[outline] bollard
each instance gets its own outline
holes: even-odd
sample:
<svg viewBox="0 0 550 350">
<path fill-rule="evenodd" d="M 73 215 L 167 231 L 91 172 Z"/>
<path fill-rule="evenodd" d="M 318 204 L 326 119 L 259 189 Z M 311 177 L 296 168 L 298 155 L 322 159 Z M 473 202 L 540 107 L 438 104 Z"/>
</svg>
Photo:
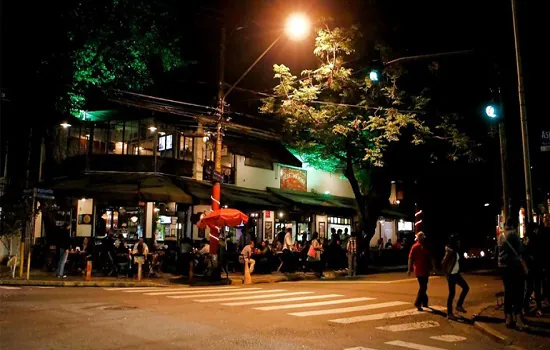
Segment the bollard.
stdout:
<svg viewBox="0 0 550 350">
<path fill-rule="evenodd" d="M 86 267 L 86 271 L 85 280 L 87 281 L 91 281 L 92 265 L 92 261 L 88 260 L 87 263 Z"/>
<path fill-rule="evenodd" d="M 29 280 L 30 278 L 30 274 L 31 258 L 31 253 L 29 250 L 29 254 L 27 260 L 27 269 L 26 280 Z"/>
<path fill-rule="evenodd" d="M 193 278 L 193 261 L 191 261 L 189 266 L 189 270 L 188 283 L 190 284 L 192 282 Z"/>
<path fill-rule="evenodd" d="M 142 266 L 143 264 L 138 262 L 138 282 L 142 280 Z"/>
<path fill-rule="evenodd" d="M 251 276 L 249 266 L 249 261 L 250 260 L 246 259 L 244 261 L 244 279 L 243 284 L 252 284 Z"/>
<path fill-rule="evenodd" d="M 21 277 L 23 276 L 24 260 L 24 242 L 21 242 L 20 245 L 20 254 L 18 259 L 20 263 L 19 273 L 19 277 Z"/>
</svg>

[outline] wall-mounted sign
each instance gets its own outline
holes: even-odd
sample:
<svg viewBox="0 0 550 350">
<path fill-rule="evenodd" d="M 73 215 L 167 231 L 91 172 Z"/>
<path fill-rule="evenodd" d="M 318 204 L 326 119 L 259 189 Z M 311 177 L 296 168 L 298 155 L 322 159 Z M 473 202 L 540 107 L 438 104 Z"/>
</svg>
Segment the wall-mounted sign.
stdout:
<svg viewBox="0 0 550 350">
<path fill-rule="evenodd" d="M 302 191 L 307 192 L 307 171 L 300 169 L 286 167 L 280 166 L 280 188 L 288 190 Z"/>
<path fill-rule="evenodd" d="M 158 150 L 160 151 L 164 151 L 166 148 L 166 136 L 160 136 L 158 139 Z"/>
<path fill-rule="evenodd" d="M 166 138 L 166 145 L 165 149 L 167 150 L 171 150 L 173 147 L 173 135 L 167 135 Z"/>
<path fill-rule="evenodd" d="M 82 215 L 78 215 L 78 224 L 81 225 L 91 225 L 92 221 L 92 218 L 90 214 L 80 214 Z"/>
<path fill-rule="evenodd" d="M 550 130 L 542 130 L 541 141 L 541 151 L 544 152 L 550 152 Z"/>
</svg>

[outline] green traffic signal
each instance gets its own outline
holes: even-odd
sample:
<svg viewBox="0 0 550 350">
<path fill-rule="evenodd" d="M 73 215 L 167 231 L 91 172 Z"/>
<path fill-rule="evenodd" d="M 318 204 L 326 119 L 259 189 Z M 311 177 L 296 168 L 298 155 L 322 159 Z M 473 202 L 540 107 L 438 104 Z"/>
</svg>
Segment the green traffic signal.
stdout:
<svg viewBox="0 0 550 350">
<path fill-rule="evenodd" d="M 496 107 L 492 105 L 488 105 L 487 107 L 486 105 L 485 111 L 486 115 L 490 118 L 494 119 L 498 117 L 497 111 Z"/>
<path fill-rule="evenodd" d="M 375 70 L 374 70 L 369 73 L 369 77 L 371 81 L 376 82 L 379 80 L 379 76 L 377 71 Z"/>
</svg>

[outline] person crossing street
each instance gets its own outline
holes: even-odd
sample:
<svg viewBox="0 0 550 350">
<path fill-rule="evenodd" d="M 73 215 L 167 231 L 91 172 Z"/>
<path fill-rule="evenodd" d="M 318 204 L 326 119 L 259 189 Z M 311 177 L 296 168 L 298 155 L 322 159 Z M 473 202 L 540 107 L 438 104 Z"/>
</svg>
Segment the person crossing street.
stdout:
<svg viewBox="0 0 550 350">
<path fill-rule="evenodd" d="M 429 299 L 427 293 L 429 277 L 432 266 L 431 257 L 431 253 L 425 245 L 425 234 L 421 231 L 416 234 L 416 243 L 411 248 L 408 263 L 408 270 L 407 274 L 410 276 L 413 271 L 413 269 L 419 284 L 419 288 L 416 299 L 414 304 L 418 311 L 423 311 L 422 307 L 428 307 Z"/>
<path fill-rule="evenodd" d="M 463 306 L 466 297 L 469 291 L 469 286 L 460 273 L 458 248 L 460 248 L 460 242 L 457 236 L 451 235 L 449 239 L 449 243 L 445 248 L 445 255 L 441 264 L 441 268 L 446 275 L 449 291 L 447 303 L 447 316 L 449 320 L 457 320 L 453 312 L 453 304 L 456 291 L 456 286 L 457 284 L 463 289 L 457 303 L 456 310 L 465 314 L 466 311 Z"/>
</svg>

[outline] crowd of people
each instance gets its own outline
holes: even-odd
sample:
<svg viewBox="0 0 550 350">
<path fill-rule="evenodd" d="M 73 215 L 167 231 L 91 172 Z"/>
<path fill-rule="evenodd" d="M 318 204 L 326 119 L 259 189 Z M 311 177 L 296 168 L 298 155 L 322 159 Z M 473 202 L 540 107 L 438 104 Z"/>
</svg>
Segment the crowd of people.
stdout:
<svg viewBox="0 0 550 350">
<path fill-rule="evenodd" d="M 528 225 L 523 238 L 519 236 L 517 220 L 511 218 L 506 221 L 505 231 L 498 236 L 498 264 L 504 288 L 504 303 L 505 323 L 508 328 L 527 329 L 523 315 L 543 316 L 542 302 L 545 298 L 550 301 L 550 256 L 544 252 L 550 240 L 550 233 L 547 228 L 534 223 Z M 453 311 L 465 312 L 464 303 L 470 289 L 468 284 L 460 272 L 460 241 L 457 235 L 450 235 L 448 244 L 445 248 L 445 254 L 440 266 L 447 279 L 448 285 L 447 316 L 452 320 L 457 319 Z M 419 231 L 416 235 L 416 242 L 412 247 L 409 253 L 408 274 L 414 273 L 418 281 L 419 289 L 414 304 L 420 312 L 430 304 L 427 292 L 430 273 L 435 270 L 436 266 L 432 253 L 425 243 L 425 234 Z M 457 284 L 462 289 L 455 308 L 453 307 Z"/>
</svg>

